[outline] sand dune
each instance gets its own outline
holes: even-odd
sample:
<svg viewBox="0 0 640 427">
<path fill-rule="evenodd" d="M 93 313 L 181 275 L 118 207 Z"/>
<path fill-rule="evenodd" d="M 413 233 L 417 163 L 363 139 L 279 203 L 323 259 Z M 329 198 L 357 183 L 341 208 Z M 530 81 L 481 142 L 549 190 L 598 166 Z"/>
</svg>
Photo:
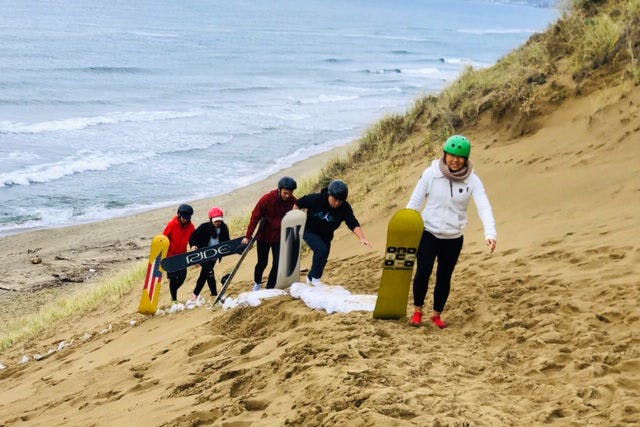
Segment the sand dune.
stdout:
<svg viewBox="0 0 640 427">
<path fill-rule="evenodd" d="M 615 90 L 598 91 L 565 103 L 562 108 L 536 119 L 537 131 L 512 140 L 499 124 L 481 125 L 466 132 L 475 143 L 473 157 L 493 204 L 499 231 L 498 251 L 491 255 L 485 249 L 474 208 L 445 316 L 451 327 L 441 331 L 429 325 L 416 329 L 407 326 L 405 321 L 374 320 L 369 312 L 331 315 L 313 310 L 289 296 L 265 300 L 261 306 L 228 310 L 200 308 L 174 315 L 146 318 L 136 313 L 140 289 L 134 290 L 121 308 L 105 307 L 91 316 L 73 320 L 42 338 L 4 352 L 0 359 L 8 367 L 0 372 L 0 425 L 152 425 L 175 426 L 215 425 L 230 426 L 269 425 L 435 425 L 640 425 L 640 231 L 640 128 L 638 124 L 640 89 L 622 96 Z M 364 249 L 343 229 L 336 238 L 325 281 L 344 286 L 355 293 L 374 294 L 378 288 L 386 222 L 397 208 L 403 206 L 428 159 L 408 158 L 390 186 L 405 191 L 376 190 L 356 199 L 355 208 L 376 250 Z M 248 289 L 253 260 L 249 259 L 230 292 L 237 294 Z M 70 345 L 36 362 L 17 363 L 24 354 L 44 354 L 63 340 Z M 104 234 L 120 226 L 119 220 L 97 225 Z M 134 239 L 133 255 L 145 252 L 143 241 Z M 181 291 L 184 298 L 191 289 L 191 281 Z M 302 266 L 309 267 L 308 254 Z"/>
</svg>

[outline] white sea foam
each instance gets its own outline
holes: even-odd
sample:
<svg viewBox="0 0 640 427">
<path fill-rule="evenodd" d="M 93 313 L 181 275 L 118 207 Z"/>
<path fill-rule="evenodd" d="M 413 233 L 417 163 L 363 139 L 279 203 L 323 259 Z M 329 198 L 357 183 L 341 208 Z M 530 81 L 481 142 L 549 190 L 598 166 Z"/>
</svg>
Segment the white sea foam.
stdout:
<svg viewBox="0 0 640 427">
<path fill-rule="evenodd" d="M 185 201 L 182 199 L 173 199 L 145 204 L 134 204 L 119 208 L 110 208 L 103 205 L 95 204 L 85 209 L 80 213 L 71 207 L 34 207 L 28 213 L 32 219 L 4 224 L 0 225 L 0 237 L 10 235 L 29 230 L 56 228 L 67 226 L 73 224 L 80 224 L 104 220 L 111 218 L 125 216 L 168 206 L 176 206 Z M 205 197 L 205 193 L 200 196 Z"/>
<path fill-rule="evenodd" d="M 411 42 L 425 42 L 430 40 L 424 37 L 406 36 L 385 35 L 379 34 L 371 34 L 353 33 L 345 34 L 345 37 L 358 38 L 374 39 L 381 40 L 389 40 Z"/>
<path fill-rule="evenodd" d="M 491 29 L 458 29 L 457 31 L 461 33 L 467 34 L 482 35 L 490 35 L 497 34 L 495 35 L 512 34 L 531 34 L 537 31 L 532 29 L 512 28 L 493 28 Z"/>
<path fill-rule="evenodd" d="M 297 100 L 301 104 L 315 104 L 326 103 L 343 102 L 350 101 L 360 98 L 355 95 L 350 96 L 334 95 L 328 95 L 322 94 L 316 97 Z"/>
<path fill-rule="evenodd" d="M 38 183 L 43 183 L 53 181 L 69 175 L 90 171 L 103 171 L 114 165 L 122 164 L 136 161 L 145 156 L 144 153 L 117 155 L 109 153 L 94 154 L 83 157 L 69 157 L 63 160 L 53 163 L 48 163 L 29 166 L 21 169 L 0 174 L 0 187 L 7 187 L 17 185 L 28 185 Z"/>
<path fill-rule="evenodd" d="M 422 76 L 426 76 L 436 78 L 444 78 L 448 75 L 437 68 L 429 67 L 424 68 L 410 69 L 401 69 L 402 73 L 410 75 Z"/>
<path fill-rule="evenodd" d="M 172 33 L 162 33 L 143 31 L 131 31 L 127 33 L 129 34 L 142 37 L 161 38 L 175 38 L 179 37 L 179 35 Z"/>
<path fill-rule="evenodd" d="M 222 145 L 230 141 L 232 136 L 227 136 L 195 141 L 189 144 L 177 145 L 170 145 L 163 147 L 154 147 L 156 151 L 149 149 L 139 150 L 116 153 L 112 152 L 99 152 L 88 154 L 80 153 L 52 163 L 42 163 L 28 166 L 0 174 L 0 188 L 18 185 L 29 185 L 54 181 L 71 175 L 94 171 L 105 171 L 115 166 L 139 162 L 145 159 L 149 159 L 159 155 L 163 155 L 207 149 L 215 145 Z"/>
<path fill-rule="evenodd" d="M 15 161 L 32 161 L 37 159 L 41 157 L 37 154 L 32 152 L 20 151 L 10 151 L 12 152 L 8 153 L 8 158 Z"/>
<path fill-rule="evenodd" d="M 483 68 L 492 65 L 492 64 L 484 62 L 476 61 L 469 58 L 443 58 L 444 63 L 448 64 L 457 65 L 471 65 L 478 68 Z"/>
<path fill-rule="evenodd" d="M 114 124 L 129 122 L 149 122 L 197 117 L 203 115 L 203 111 L 197 110 L 193 111 L 152 111 L 120 112 L 110 113 L 102 116 L 69 118 L 60 120 L 50 121 L 28 124 L 18 122 L 0 121 L 0 133 L 10 133 L 33 134 L 49 132 L 72 131 L 84 129 L 92 126 Z"/>
</svg>

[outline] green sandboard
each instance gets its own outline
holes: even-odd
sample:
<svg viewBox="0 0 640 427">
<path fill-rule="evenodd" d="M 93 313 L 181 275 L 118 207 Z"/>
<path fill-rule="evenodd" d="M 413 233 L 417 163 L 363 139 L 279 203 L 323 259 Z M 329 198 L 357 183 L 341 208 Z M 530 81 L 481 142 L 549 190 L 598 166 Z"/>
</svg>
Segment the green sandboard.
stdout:
<svg viewBox="0 0 640 427">
<path fill-rule="evenodd" d="M 390 220 L 388 225 L 386 250 L 381 281 L 373 317 L 380 319 L 398 319 L 406 316 L 409 289 L 418 247 L 424 227 L 424 223 L 420 213 L 412 209 L 400 209 Z"/>
</svg>

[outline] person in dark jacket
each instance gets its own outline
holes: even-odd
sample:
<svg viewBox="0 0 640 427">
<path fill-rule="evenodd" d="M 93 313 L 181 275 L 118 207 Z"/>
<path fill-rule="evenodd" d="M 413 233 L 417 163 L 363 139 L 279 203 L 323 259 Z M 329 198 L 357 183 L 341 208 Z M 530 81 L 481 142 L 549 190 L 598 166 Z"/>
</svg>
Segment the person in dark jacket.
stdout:
<svg viewBox="0 0 640 427">
<path fill-rule="evenodd" d="M 193 208 L 187 204 L 183 204 L 178 207 L 177 214 L 167 225 L 163 233 L 170 241 L 167 257 L 184 253 L 187 251 L 187 246 L 195 227 L 191 222 L 191 218 L 193 214 Z M 173 303 L 170 312 L 182 311 L 185 306 L 177 301 L 177 292 L 184 282 L 187 275 L 187 268 L 167 274 L 171 296 Z"/>
<path fill-rule="evenodd" d="M 352 208 L 346 200 L 348 195 L 348 186 L 343 180 L 334 180 L 319 193 L 306 195 L 297 200 L 294 209 L 306 209 L 307 216 L 303 238 L 313 252 L 312 265 L 307 278 L 307 283 L 317 286 L 322 285 L 321 278 L 328 259 L 334 232 L 344 221 L 348 227 L 358 238 L 363 245 L 372 247 L 371 243 L 367 240 L 361 227 L 353 212 Z"/>
<path fill-rule="evenodd" d="M 282 219 L 286 213 L 292 209 L 296 199 L 293 193 L 297 187 L 297 183 L 293 178 L 286 176 L 279 179 L 278 188 L 263 195 L 254 208 L 242 243 L 247 245 L 252 236 L 260 219 L 264 218 L 257 240 L 257 261 L 254 271 L 254 281 L 253 290 L 257 292 L 261 287 L 263 274 L 268 264 L 268 256 L 270 250 L 272 255 L 272 266 L 268 278 L 266 288 L 271 289 L 275 287 L 278 265 L 281 228 Z"/>
<path fill-rule="evenodd" d="M 194 232 L 191 237 L 189 242 L 193 250 L 222 243 L 230 240 L 230 236 L 228 226 L 223 222 L 224 214 L 222 209 L 218 207 L 213 207 L 209 212 L 209 221 L 201 224 Z M 217 259 L 200 262 L 201 270 L 194 289 L 192 298 L 187 303 L 187 308 L 191 308 L 190 305 L 198 306 L 204 302 L 204 298 L 200 297 L 200 293 L 206 280 L 212 296 L 217 296 L 216 280 L 214 272 L 214 266 Z"/>
</svg>

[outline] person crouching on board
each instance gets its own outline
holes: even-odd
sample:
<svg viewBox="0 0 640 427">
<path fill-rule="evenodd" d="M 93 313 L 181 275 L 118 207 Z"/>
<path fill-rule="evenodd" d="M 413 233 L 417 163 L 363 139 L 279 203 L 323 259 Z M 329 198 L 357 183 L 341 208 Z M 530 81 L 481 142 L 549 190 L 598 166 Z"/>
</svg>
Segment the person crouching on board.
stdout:
<svg viewBox="0 0 640 427">
<path fill-rule="evenodd" d="M 312 265 L 307 277 L 307 283 L 316 286 L 322 286 L 321 278 L 328 259 L 334 232 L 344 221 L 348 227 L 358 238 L 363 245 L 372 247 L 371 243 L 367 240 L 361 227 L 353 212 L 351 205 L 346 201 L 348 194 L 348 186 L 343 180 L 334 180 L 319 193 L 310 194 L 299 198 L 295 204 L 294 209 L 306 209 L 307 213 L 303 239 L 313 252 Z"/>
<path fill-rule="evenodd" d="M 492 253 L 495 249 L 497 234 L 493 212 L 481 180 L 473 171 L 473 165 L 469 158 L 472 143 L 463 135 L 452 135 L 445 143 L 442 157 L 432 161 L 431 165 L 425 169 L 414 190 L 406 207 L 419 211 L 424 207 L 422 211 L 425 227 L 417 253 L 417 269 L 413 282 L 413 290 L 415 311 L 409 325 L 418 326 L 422 323 L 422 311 L 435 259 L 438 259 L 434 292 L 433 313 L 430 320 L 442 329 L 448 326 L 441 318 L 450 290 L 451 277 L 463 245 L 463 231 L 467 223 L 467 213 L 469 201 L 472 196 L 483 224 L 487 245 Z"/>
<path fill-rule="evenodd" d="M 167 257 L 181 254 L 187 251 L 189 240 L 196 227 L 191 222 L 191 218 L 194 212 L 192 207 L 187 204 L 183 204 L 178 207 L 177 214 L 167 225 L 163 233 L 170 241 Z M 167 274 L 171 296 L 173 303 L 169 310 L 171 313 L 184 310 L 184 305 L 178 302 L 177 297 L 178 290 L 182 285 L 186 278 L 187 272 L 187 268 Z"/>
<path fill-rule="evenodd" d="M 230 240 L 230 235 L 228 226 L 223 222 L 224 214 L 222 209 L 218 207 L 212 207 L 209 212 L 209 221 L 200 224 L 191 236 L 189 241 L 192 250 L 219 244 Z M 216 280 L 214 272 L 214 268 L 215 262 L 222 258 L 214 259 L 200 262 L 201 269 L 191 299 L 187 301 L 187 308 L 198 306 L 204 303 L 204 298 L 199 295 L 202 290 L 205 282 L 207 283 L 212 296 L 217 296 Z"/>
<path fill-rule="evenodd" d="M 268 256 L 270 250 L 272 255 L 272 265 L 265 288 L 270 289 L 275 287 L 277 276 L 280 246 L 281 224 L 284 215 L 293 208 L 296 198 L 293 194 L 298 185 L 292 177 L 285 176 L 278 181 L 278 188 L 263 195 L 254 208 L 242 244 L 246 245 L 250 240 L 260 219 L 264 218 L 260 233 L 257 237 L 257 261 L 254 271 L 254 280 L 253 291 L 260 290 L 262 283 L 262 275 L 268 264 Z"/>
</svg>

